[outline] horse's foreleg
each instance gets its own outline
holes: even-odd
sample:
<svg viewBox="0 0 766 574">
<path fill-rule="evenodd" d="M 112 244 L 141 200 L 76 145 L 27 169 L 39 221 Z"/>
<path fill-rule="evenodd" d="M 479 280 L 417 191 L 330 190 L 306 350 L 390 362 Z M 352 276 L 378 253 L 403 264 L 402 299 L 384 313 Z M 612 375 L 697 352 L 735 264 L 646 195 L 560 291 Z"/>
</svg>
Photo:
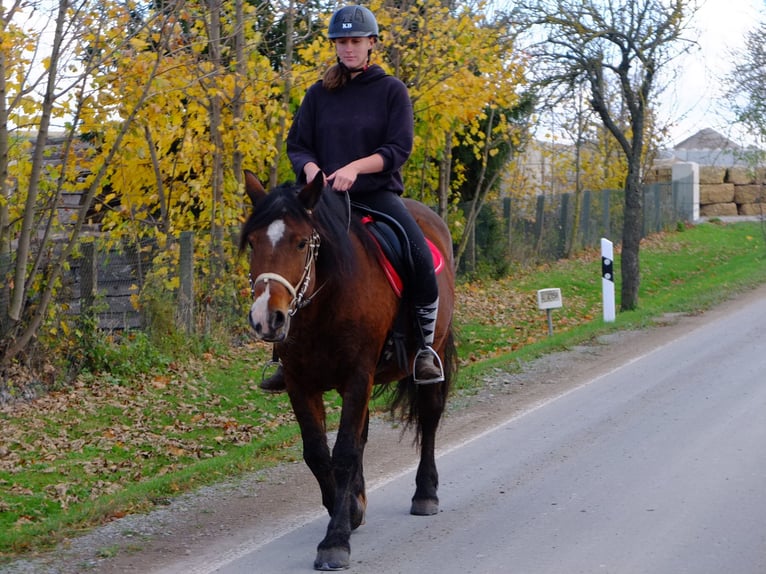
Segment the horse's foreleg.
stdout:
<svg viewBox="0 0 766 574">
<path fill-rule="evenodd" d="M 320 570 L 335 570 L 348 568 L 350 561 L 350 532 L 363 522 L 366 505 L 366 497 L 364 486 L 362 458 L 367 437 L 369 420 L 368 404 L 371 380 L 365 395 L 355 397 L 353 393 L 344 394 L 344 401 L 338 433 L 332 456 L 332 468 L 335 484 L 335 503 L 325 537 L 318 546 L 314 567 Z"/>
<path fill-rule="evenodd" d="M 308 395 L 304 394 L 297 394 L 290 397 L 293 409 L 300 427 L 303 446 L 303 458 L 315 477 L 321 490 L 322 502 L 330 515 L 333 513 L 335 504 L 335 482 L 332 470 L 332 463 L 326 435 L 325 412 L 323 397 L 321 393 Z"/>
<path fill-rule="evenodd" d="M 412 500 L 410 514 L 423 516 L 437 514 L 439 506 L 439 500 L 437 495 L 438 483 L 438 474 L 435 462 L 435 435 L 445 403 L 443 384 L 422 385 L 418 387 L 417 401 L 418 421 L 420 436 L 420 460 L 416 475 L 416 490 Z"/>
</svg>

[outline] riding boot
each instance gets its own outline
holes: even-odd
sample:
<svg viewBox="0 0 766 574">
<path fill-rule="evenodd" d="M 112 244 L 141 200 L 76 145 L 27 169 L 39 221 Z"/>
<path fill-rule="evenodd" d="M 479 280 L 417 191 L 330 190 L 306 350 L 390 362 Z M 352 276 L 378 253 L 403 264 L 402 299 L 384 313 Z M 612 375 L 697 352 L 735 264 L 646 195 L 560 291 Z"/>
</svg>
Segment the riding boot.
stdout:
<svg viewBox="0 0 766 574">
<path fill-rule="evenodd" d="M 439 301 L 438 297 L 431 305 L 415 306 L 415 314 L 421 333 L 422 345 L 416 354 L 413 363 L 413 379 L 416 384 L 425 384 L 438 383 L 445 380 L 442 362 L 433 347 Z"/>
<path fill-rule="evenodd" d="M 282 366 L 279 365 L 273 375 L 262 380 L 259 386 L 262 390 L 271 393 L 280 393 L 286 390 Z"/>
<path fill-rule="evenodd" d="M 272 357 L 272 361 L 268 364 L 277 364 L 277 368 L 273 374 L 269 377 L 263 378 L 259 386 L 262 390 L 271 393 L 280 393 L 286 390 L 286 385 L 285 385 L 283 368 L 274 349 Z M 267 364 L 264 371 L 268 366 Z"/>
</svg>

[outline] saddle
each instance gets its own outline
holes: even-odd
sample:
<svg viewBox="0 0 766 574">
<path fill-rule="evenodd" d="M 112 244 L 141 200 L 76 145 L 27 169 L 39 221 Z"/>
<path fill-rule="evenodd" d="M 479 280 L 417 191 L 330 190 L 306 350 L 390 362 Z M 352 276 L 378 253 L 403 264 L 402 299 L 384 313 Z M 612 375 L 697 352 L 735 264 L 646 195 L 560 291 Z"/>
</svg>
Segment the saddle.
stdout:
<svg viewBox="0 0 766 574">
<path fill-rule="evenodd" d="M 401 298 L 404 292 L 405 285 L 402 276 L 411 276 L 413 264 L 411 260 L 407 236 L 399 224 L 391 218 L 383 214 L 378 213 L 374 215 L 368 213 L 363 216 L 361 220 L 376 246 L 376 256 L 394 292 Z M 442 254 L 431 240 L 426 238 L 427 244 L 430 250 L 434 264 L 434 270 L 437 275 L 443 270 L 445 263 Z"/>
</svg>

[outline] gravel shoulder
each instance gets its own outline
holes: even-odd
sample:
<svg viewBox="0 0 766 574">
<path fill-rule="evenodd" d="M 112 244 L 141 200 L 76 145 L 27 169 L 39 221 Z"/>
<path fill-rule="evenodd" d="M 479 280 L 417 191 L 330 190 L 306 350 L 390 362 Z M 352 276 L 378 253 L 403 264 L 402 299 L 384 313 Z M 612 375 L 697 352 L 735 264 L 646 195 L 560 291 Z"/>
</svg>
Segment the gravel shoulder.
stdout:
<svg viewBox="0 0 766 574">
<path fill-rule="evenodd" d="M 166 506 L 147 514 L 124 517 L 69 541 L 52 552 L 25 558 L 0 568 L 3 574 L 80 574 L 84 572 L 162 574 L 210 572 L 211 566 L 265 543 L 313 518 L 325 514 L 319 499 L 319 489 L 304 463 L 296 462 L 251 474 L 177 497 Z M 538 407 L 569 391 L 656 349 L 737 306 L 748 297 L 766 297 L 766 285 L 699 315 L 668 315 L 651 328 L 615 333 L 588 344 L 548 355 L 522 366 L 518 372 L 496 371 L 487 376 L 481 389 L 470 395 L 457 394 L 453 396 L 438 436 L 440 450 L 448 449 L 506 421 Z M 388 419 L 378 418 L 371 423 L 369 444 L 365 456 L 365 474 L 369 490 L 415 466 L 418 456 L 410 433 L 405 434 Z"/>
</svg>

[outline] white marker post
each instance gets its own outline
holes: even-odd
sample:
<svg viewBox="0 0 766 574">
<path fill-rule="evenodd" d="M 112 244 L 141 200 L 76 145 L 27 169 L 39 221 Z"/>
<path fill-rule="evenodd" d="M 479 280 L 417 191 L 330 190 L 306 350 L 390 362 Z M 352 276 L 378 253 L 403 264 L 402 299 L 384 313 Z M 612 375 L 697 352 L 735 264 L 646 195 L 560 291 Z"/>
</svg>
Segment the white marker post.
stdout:
<svg viewBox="0 0 766 574">
<path fill-rule="evenodd" d="M 613 252 L 613 243 L 607 239 L 601 237 L 602 273 L 602 291 L 603 313 L 603 318 L 605 322 L 615 322 L 615 302 L 614 279 Z"/>
<path fill-rule="evenodd" d="M 538 308 L 542 310 L 546 310 L 548 325 L 548 333 L 550 337 L 553 333 L 552 314 L 552 309 L 562 307 L 563 303 L 560 288 L 550 288 L 548 289 L 542 289 L 537 291 Z"/>
</svg>

